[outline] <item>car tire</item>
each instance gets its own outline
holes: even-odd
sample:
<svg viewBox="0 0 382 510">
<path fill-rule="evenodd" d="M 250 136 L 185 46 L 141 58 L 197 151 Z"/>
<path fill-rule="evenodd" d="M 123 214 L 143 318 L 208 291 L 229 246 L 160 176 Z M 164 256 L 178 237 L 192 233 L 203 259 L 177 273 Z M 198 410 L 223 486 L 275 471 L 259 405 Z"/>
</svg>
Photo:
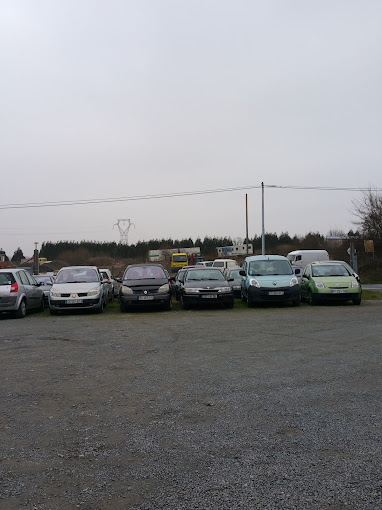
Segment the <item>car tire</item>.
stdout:
<svg viewBox="0 0 382 510">
<path fill-rule="evenodd" d="M 172 308 L 172 301 L 171 299 L 166 303 L 164 304 L 163 309 L 167 311 L 170 311 Z"/>
<path fill-rule="evenodd" d="M 45 308 L 45 300 L 43 296 L 40 304 L 38 308 L 38 312 L 43 312 Z"/>
<path fill-rule="evenodd" d="M 315 306 L 317 303 L 316 297 L 313 294 L 311 290 L 309 290 L 308 295 L 308 301 L 310 305 Z"/>
<path fill-rule="evenodd" d="M 248 308 L 254 308 L 255 304 L 253 300 L 248 296 L 247 298 L 247 302 Z"/>
<path fill-rule="evenodd" d="M 24 318 L 26 315 L 26 303 L 25 299 L 22 299 L 18 308 L 13 314 L 14 317 L 19 319 L 20 318 Z"/>
<path fill-rule="evenodd" d="M 357 296 L 357 297 L 352 299 L 353 306 L 354 305 L 360 305 L 361 303 L 361 296 Z"/>
<path fill-rule="evenodd" d="M 247 299 L 244 295 L 242 291 L 241 292 L 241 300 L 244 302 L 248 301 L 247 300 Z"/>
<path fill-rule="evenodd" d="M 128 312 L 128 306 L 122 301 L 120 301 L 120 312 L 124 313 Z"/>
<path fill-rule="evenodd" d="M 185 302 L 182 296 L 180 298 L 181 307 L 184 311 L 185 310 L 189 309 L 189 304 Z"/>
<path fill-rule="evenodd" d="M 231 310 L 234 306 L 234 302 L 229 302 L 231 303 L 227 303 L 223 306 L 225 306 L 225 308 L 230 308 Z"/>
<path fill-rule="evenodd" d="M 292 307 L 296 307 L 300 305 L 301 301 L 301 298 L 300 297 L 294 300 L 292 300 Z"/>
</svg>

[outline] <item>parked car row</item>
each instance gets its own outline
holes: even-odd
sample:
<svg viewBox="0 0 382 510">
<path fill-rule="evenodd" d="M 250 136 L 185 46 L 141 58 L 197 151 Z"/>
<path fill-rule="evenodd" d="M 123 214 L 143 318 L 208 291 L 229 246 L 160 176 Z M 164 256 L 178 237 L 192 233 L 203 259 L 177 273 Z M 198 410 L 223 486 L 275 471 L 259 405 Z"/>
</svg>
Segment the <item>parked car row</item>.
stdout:
<svg viewBox="0 0 382 510">
<path fill-rule="evenodd" d="M 62 311 L 85 309 L 101 313 L 114 297 L 118 297 L 121 313 L 149 305 L 171 310 L 173 297 L 180 302 L 183 309 L 208 303 L 218 304 L 230 308 L 234 306 L 234 298 L 239 297 L 251 307 L 261 303 L 291 302 L 292 306 L 298 306 L 302 298 L 313 305 L 323 301 L 351 301 L 356 305 L 361 304 L 362 290 L 359 278 L 347 263 L 340 261 L 320 261 L 307 264 L 302 273 L 298 276 L 286 257 L 274 255 L 258 256 L 246 257 L 242 268 L 228 265 L 223 271 L 217 267 L 203 265 L 187 266 L 179 270 L 174 281 L 161 264 L 152 263 L 131 265 L 127 267 L 122 278 L 113 278 L 110 271 L 106 269 L 99 269 L 95 266 L 72 266 L 62 268 L 55 278 L 47 275 L 31 275 L 26 269 L 0 269 L 0 313 L 4 311 L 12 312 L 15 317 L 22 318 L 30 310 L 42 311 L 47 302 L 51 314 L 55 315 Z"/>
</svg>

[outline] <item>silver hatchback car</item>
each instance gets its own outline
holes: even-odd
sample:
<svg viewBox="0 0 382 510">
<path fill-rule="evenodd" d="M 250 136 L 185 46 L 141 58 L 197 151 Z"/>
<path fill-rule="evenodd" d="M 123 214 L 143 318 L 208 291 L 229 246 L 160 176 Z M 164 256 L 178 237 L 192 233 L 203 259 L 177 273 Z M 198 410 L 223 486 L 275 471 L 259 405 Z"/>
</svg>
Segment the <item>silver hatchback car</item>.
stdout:
<svg viewBox="0 0 382 510">
<path fill-rule="evenodd" d="M 103 279 L 101 274 L 96 266 L 72 266 L 62 268 L 58 273 L 49 294 L 49 306 L 51 315 L 57 315 L 60 311 L 71 310 L 86 309 L 101 313 L 106 306 L 108 298 L 107 280 Z"/>
<path fill-rule="evenodd" d="M 0 312 L 11 312 L 15 318 L 24 318 L 27 312 L 33 310 L 44 311 L 44 295 L 43 291 L 40 287 L 41 284 L 37 282 L 33 276 L 28 271 L 21 269 L 8 268 L 6 269 L 0 269 Z"/>
</svg>

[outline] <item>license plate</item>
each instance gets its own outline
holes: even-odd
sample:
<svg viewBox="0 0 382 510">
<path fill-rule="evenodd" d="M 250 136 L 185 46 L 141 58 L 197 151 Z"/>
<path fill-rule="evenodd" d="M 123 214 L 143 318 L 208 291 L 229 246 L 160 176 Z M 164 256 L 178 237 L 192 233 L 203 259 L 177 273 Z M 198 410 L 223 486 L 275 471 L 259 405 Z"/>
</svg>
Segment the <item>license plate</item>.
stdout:
<svg viewBox="0 0 382 510">
<path fill-rule="evenodd" d="M 268 295 L 273 296 L 279 296 L 284 295 L 284 291 L 270 291 L 269 290 Z"/>
<path fill-rule="evenodd" d="M 201 295 L 201 298 L 210 299 L 218 298 L 217 297 L 216 293 L 215 295 Z"/>
<path fill-rule="evenodd" d="M 83 300 L 81 299 L 69 299 L 65 301 L 65 304 L 79 304 L 83 303 Z"/>
<path fill-rule="evenodd" d="M 154 296 L 138 296 L 138 300 L 147 301 L 149 301 L 154 299 Z"/>
<path fill-rule="evenodd" d="M 347 292 L 347 290 L 345 289 L 332 289 L 331 292 L 333 294 L 346 294 Z"/>
</svg>

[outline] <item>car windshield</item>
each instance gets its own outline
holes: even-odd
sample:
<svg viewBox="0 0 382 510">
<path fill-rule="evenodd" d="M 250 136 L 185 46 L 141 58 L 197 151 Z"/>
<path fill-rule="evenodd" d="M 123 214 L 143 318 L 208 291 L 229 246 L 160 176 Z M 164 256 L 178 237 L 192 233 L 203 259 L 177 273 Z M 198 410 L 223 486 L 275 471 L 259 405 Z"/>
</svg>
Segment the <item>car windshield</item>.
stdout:
<svg viewBox="0 0 382 510">
<path fill-rule="evenodd" d="M 249 269 L 248 274 L 251 276 L 256 276 L 279 275 L 286 275 L 293 274 L 292 268 L 290 264 L 287 260 L 261 260 L 259 261 L 251 261 L 249 264 Z"/>
<path fill-rule="evenodd" d="M 127 268 L 123 280 L 131 280 L 152 279 L 167 279 L 163 269 L 157 266 L 143 265 L 145 266 L 138 266 Z"/>
<path fill-rule="evenodd" d="M 51 284 L 51 278 L 48 276 L 44 276 L 34 275 L 35 278 L 37 282 L 40 282 L 44 284 Z"/>
<path fill-rule="evenodd" d="M 231 270 L 229 273 L 229 278 L 233 278 L 236 279 L 241 278 L 240 274 L 239 273 L 240 269 L 235 269 L 237 270 Z"/>
<path fill-rule="evenodd" d="M 173 255 L 173 262 L 187 262 L 187 256 L 185 255 Z"/>
<path fill-rule="evenodd" d="M 86 283 L 99 282 L 98 272 L 94 269 L 90 268 L 82 268 L 74 269 L 67 268 L 69 269 L 61 269 L 56 278 L 55 283 L 59 284 L 68 283 Z"/>
<path fill-rule="evenodd" d="M 11 273 L 0 273 L 0 285 L 10 285 L 14 283 L 16 281 Z"/>
<path fill-rule="evenodd" d="M 312 277 L 322 277 L 343 276 L 349 276 L 349 272 L 343 265 L 339 264 L 334 264 L 330 265 L 322 265 L 312 266 Z"/>
<path fill-rule="evenodd" d="M 196 281 L 209 280 L 224 281 L 225 279 L 223 275 L 220 270 L 216 270 L 211 269 L 207 270 L 196 270 L 188 271 L 186 277 L 186 281 Z"/>
<path fill-rule="evenodd" d="M 218 262 L 213 262 L 214 267 L 224 267 L 224 262 L 216 261 Z"/>
</svg>

